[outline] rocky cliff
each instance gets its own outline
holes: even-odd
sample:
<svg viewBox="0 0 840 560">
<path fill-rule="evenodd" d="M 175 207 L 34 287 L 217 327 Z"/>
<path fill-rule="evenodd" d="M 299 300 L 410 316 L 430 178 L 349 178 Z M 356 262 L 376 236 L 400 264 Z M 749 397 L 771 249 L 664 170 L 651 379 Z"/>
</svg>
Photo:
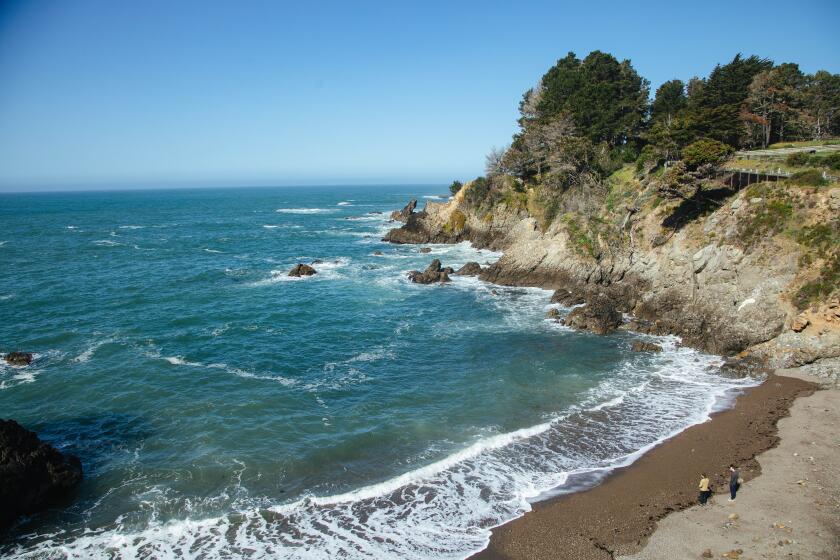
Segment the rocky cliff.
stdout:
<svg viewBox="0 0 840 560">
<path fill-rule="evenodd" d="M 836 186 L 805 188 L 782 184 L 762 184 L 738 191 L 721 188 L 698 200 L 664 200 L 657 195 L 655 181 L 635 177 L 626 169 L 605 187 L 593 210 L 561 212 L 546 224 L 525 191 L 488 206 L 469 202 L 470 183 L 447 203 L 428 203 L 422 211 L 411 213 L 402 227 L 390 231 L 385 239 L 397 243 L 458 242 L 466 239 L 479 246 L 503 250 L 503 258 L 481 272 L 481 279 L 500 284 L 539 286 L 558 290 L 559 299 L 609 300 L 615 308 L 634 317 L 627 327 L 653 334 L 678 334 L 686 343 L 718 354 L 754 356 L 774 367 L 790 367 L 840 355 L 840 306 L 836 284 L 837 235 L 840 230 L 840 189 Z M 563 209 L 583 207 L 566 201 Z"/>
</svg>

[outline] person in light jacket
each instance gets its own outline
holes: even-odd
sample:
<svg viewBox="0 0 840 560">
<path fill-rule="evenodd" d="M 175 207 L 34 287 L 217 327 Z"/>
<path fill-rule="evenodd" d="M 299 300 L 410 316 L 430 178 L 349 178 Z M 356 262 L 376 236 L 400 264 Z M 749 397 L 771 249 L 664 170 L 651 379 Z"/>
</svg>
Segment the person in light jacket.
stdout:
<svg viewBox="0 0 840 560">
<path fill-rule="evenodd" d="M 699 504 L 705 505 L 708 499 L 712 493 L 709 486 L 710 482 L 709 479 L 705 473 L 701 473 L 701 479 L 698 486 L 699 490 Z"/>
</svg>

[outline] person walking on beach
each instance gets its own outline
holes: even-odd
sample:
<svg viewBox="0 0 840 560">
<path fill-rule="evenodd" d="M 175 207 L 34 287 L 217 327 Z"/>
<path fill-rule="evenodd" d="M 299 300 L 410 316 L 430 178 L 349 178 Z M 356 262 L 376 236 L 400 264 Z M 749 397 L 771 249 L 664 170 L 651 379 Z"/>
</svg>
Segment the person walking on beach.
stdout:
<svg viewBox="0 0 840 560">
<path fill-rule="evenodd" d="M 701 473 L 701 479 L 699 483 L 699 500 L 700 504 L 705 505 L 708 499 L 712 493 L 709 487 L 710 482 L 709 479 L 705 473 Z"/>
<path fill-rule="evenodd" d="M 729 468 L 730 472 L 730 481 L 729 485 L 730 489 L 730 497 L 729 501 L 735 501 L 737 492 L 741 484 L 740 473 L 738 469 L 734 465 L 730 464 Z"/>
</svg>

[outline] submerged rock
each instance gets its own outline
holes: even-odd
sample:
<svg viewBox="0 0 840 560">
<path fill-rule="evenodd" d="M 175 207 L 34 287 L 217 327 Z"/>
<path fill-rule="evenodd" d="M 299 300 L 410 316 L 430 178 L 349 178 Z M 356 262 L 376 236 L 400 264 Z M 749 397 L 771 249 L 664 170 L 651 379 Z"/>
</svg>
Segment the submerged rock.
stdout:
<svg viewBox="0 0 840 560">
<path fill-rule="evenodd" d="M 420 249 L 419 248 L 419 252 L 425 254 L 431 253 L 431 248 L 427 247 L 424 247 Z"/>
<path fill-rule="evenodd" d="M 643 341 L 634 341 L 631 346 L 631 350 L 634 352 L 651 352 L 658 353 L 663 351 L 662 347 L 656 344 Z"/>
<path fill-rule="evenodd" d="M 414 211 L 417 205 L 417 199 L 411 199 L 407 205 L 403 209 L 399 211 L 393 211 L 390 216 L 392 220 L 403 222 L 407 222 L 409 218 Z"/>
<path fill-rule="evenodd" d="M 450 282 L 449 274 L 453 271 L 450 267 L 443 268 L 439 259 L 434 259 L 424 272 L 416 271 L 408 272 L 408 277 L 411 282 L 423 284 Z"/>
<path fill-rule="evenodd" d="M 461 276 L 475 276 L 479 275 L 482 271 L 481 266 L 476 262 L 468 262 L 454 273 Z"/>
<path fill-rule="evenodd" d="M 4 360 L 11 365 L 18 366 L 25 366 L 30 364 L 33 360 L 33 353 L 16 351 L 8 353 L 4 356 Z"/>
<path fill-rule="evenodd" d="M 291 277 L 295 277 L 310 276 L 318 273 L 313 267 L 302 263 L 299 263 L 292 268 L 288 275 Z"/>
<path fill-rule="evenodd" d="M 8 526 L 19 516 L 37 512 L 63 496 L 81 481 L 83 476 L 81 463 L 75 456 L 63 454 L 50 445 L 41 441 L 35 433 L 25 429 L 13 420 L 0 420 L 0 505 L 0 529 Z"/>
<path fill-rule="evenodd" d="M 583 330 L 587 330 L 597 334 L 606 334 L 618 328 L 622 322 L 622 316 L 612 301 L 605 297 L 598 296 L 594 298 L 584 306 L 573 309 L 565 319 L 563 323 L 568 326 Z"/>
</svg>

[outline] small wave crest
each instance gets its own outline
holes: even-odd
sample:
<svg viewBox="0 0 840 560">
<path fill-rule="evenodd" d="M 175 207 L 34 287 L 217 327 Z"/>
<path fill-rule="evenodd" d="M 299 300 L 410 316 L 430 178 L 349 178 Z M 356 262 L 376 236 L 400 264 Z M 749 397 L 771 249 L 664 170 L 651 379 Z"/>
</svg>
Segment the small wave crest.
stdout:
<svg viewBox="0 0 840 560">
<path fill-rule="evenodd" d="M 275 210 L 277 213 L 292 214 L 315 214 L 330 213 L 334 212 L 334 209 L 320 208 L 280 208 Z"/>
</svg>

